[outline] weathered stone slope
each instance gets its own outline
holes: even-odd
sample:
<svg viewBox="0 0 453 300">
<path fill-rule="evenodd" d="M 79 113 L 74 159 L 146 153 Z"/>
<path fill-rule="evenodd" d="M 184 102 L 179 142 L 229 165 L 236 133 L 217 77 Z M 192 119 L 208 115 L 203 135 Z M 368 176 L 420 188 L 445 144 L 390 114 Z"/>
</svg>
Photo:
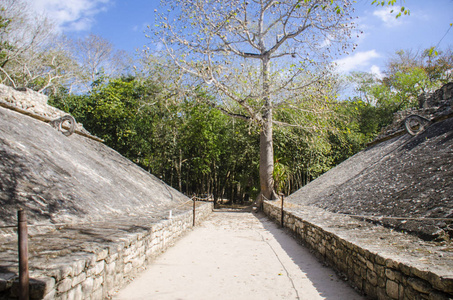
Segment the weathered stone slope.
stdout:
<svg viewBox="0 0 453 300">
<path fill-rule="evenodd" d="M 118 288 L 126 283 L 194 224 L 203 220 L 212 210 L 210 202 L 197 205 L 195 221 L 192 210 L 192 201 L 105 145 L 83 130 L 80 123 L 74 135 L 66 136 L 51 126 L 48 122 L 66 114 L 46 104 L 48 98 L 30 91 L 19 91 L 0 85 L 0 299 L 17 299 L 18 287 L 18 276 L 16 218 L 18 209 L 24 208 L 28 219 L 29 243 L 30 299 L 105 299 Z"/>
<path fill-rule="evenodd" d="M 453 200 L 453 117 L 433 124 L 424 131 L 416 136 L 405 134 L 372 146 L 362 151 L 326 173 L 288 197 L 288 201 L 295 204 L 310 205 L 326 209 L 333 212 L 355 215 L 360 215 L 380 223 L 418 234 L 423 237 L 429 239 L 438 237 L 448 239 L 448 235 L 452 236 Z"/>
<path fill-rule="evenodd" d="M 67 137 L 48 124 L 10 110 L 0 107 L 0 226 L 14 225 L 18 208 L 26 208 L 29 223 L 78 223 L 87 221 L 106 220 L 127 216 L 139 216 L 151 213 L 155 216 L 162 214 L 168 215 L 168 210 L 176 207 L 189 199 L 103 144 L 76 134 Z M 43 227 L 31 227 L 32 231 Z"/>
</svg>

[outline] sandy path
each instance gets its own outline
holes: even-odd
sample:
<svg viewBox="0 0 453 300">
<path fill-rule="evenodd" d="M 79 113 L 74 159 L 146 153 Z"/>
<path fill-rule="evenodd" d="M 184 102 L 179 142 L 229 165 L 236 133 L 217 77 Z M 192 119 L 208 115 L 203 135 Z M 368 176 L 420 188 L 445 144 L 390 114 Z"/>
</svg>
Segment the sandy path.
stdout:
<svg viewBox="0 0 453 300">
<path fill-rule="evenodd" d="M 238 212 L 215 212 L 209 219 L 189 233 L 154 261 L 143 273 L 113 298 L 117 300 L 146 299 L 195 299 L 199 300 L 246 299 L 310 299 L 346 299 L 350 300 L 364 299 L 345 283 L 338 279 L 333 271 L 325 267 L 307 250 L 274 224 L 261 215 Z"/>
</svg>

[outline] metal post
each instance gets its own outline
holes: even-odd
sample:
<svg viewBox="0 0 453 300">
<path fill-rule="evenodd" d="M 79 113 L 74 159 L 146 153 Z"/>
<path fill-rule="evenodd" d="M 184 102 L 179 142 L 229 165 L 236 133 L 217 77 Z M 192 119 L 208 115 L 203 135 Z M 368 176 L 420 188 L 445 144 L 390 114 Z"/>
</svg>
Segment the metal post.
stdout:
<svg viewBox="0 0 453 300">
<path fill-rule="evenodd" d="M 281 194 L 281 226 L 284 227 L 284 196 L 285 195 Z"/>
<path fill-rule="evenodd" d="M 193 226 L 195 226 L 196 218 L 196 201 L 194 197 L 193 199 Z"/>
<path fill-rule="evenodd" d="M 28 256 L 28 238 L 27 221 L 25 211 L 21 209 L 18 212 L 18 238 L 19 260 L 19 300 L 29 300 L 29 279 Z"/>
</svg>

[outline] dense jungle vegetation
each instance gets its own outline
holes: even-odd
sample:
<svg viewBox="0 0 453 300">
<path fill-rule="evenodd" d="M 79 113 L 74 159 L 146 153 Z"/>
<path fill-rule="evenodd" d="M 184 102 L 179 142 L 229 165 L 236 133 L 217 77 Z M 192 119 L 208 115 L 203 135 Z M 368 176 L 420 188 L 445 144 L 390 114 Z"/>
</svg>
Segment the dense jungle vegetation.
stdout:
<svg viewBox="0 0 453 300">
<path fill-rule="evenodd" d="M 226 106 L 200 84 L 190 93 L 183 92 L 179 85 L 185 84 L 163 56 L 156 56 L 145 51 L 134 59 L 115 49 L 110 42 L 98 36 L 91 35 L 81 40 L 73 41 L 50 33 L 50 25 L 44 20 L 36 20 L 27 14 L 27 10 L 15 7 L 20 1 L 6 1 L 0 15 L 0 82 L 17 88 L 26 87 L 48 95 L 50 104 L 71 114 L 91 133 L 105 140 L 105 143 L 175 188 L 189 195 L 202 195 L 211 194 L 218 198 L 230 199 L 234 203 L 253 199 L 259 194 L 260 124 L 251 120 L 232 118 L 225 111 L 239 111 Z M 274 167 L 273 176 L 275 191 L 288 195 L 362 149 L 377 136 L 381 128 L 391 123 L 394 111 L 418 106 L 417 98 L 421 93 L 430 92 L 452 79 L 453 55 L 451 48 L 441 50 L 434 47 L 428 49 L 401 50 L 390 57 L 383 77 L 368 73 L 337 74 L 332 72 L 320 74 L 317 87 L 292 96 L 298 99 L 297 109 L 282 109 L 275 112 L 275 119 L 282 123 L 297 124 L 297 126 L 275 126 L 273 134 Z M 23 37 L 19 43 L 17 36 Z"/>
</svg>

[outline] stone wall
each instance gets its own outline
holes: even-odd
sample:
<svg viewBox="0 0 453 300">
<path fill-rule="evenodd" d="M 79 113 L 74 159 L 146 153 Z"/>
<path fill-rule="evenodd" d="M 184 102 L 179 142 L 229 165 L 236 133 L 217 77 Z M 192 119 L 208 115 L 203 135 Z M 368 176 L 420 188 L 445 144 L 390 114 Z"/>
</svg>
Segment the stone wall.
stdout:
<svg viewBox="0 0 453 300">
<path fill-rule="evenodd" d="M 357 220 L 350 217 L 329 212 L 318 208 L 305 206 L 295 209 L 285 208 L 284 215 L 284 227 L 288 228 L 293 234 L 312 250 L 317 257 L 336 270 L 347 281 L 370 299 L 405 299 L 409 300 L 418 299 L 453 299 L 453 254 L 451 249 L 419 240 L 415 237 Z M 264 213 L 277 222 L 281 223 L 281 202 L 266 201 L 264 205 Z"/>
<path fill-rule="evenodd" d="M 52 119 L 61 117 L 67 113 L 58 109 L 47 104 L 48 100 L 48 97 L 42 94 L 36 92 L 30 89 L 18 90 L 6 85 L 0 84 L 0 102 L 4 103 L 35 114 Z"/>
<path fill-rule="evenodd" d="M 103 244 L 98 241 L 94 241 L 95 247 L 93 253 L 81 252 L 82 253 L 73 252 L 64 257 L 55 257 L 47 261 L 43 269 L 36 268 L 30 270 L 30 291 L 31 299 L 104 299 L 109 297 L 128 282 L 158 255 L 175 242 L 178 238 L 193 226 L 193 214 L 191 210 L 186 212 L 151 225 L 147 231 L 125 232 L 118 238 L 116 243 L 109 243 Z M 17 299 L 18 280 L 16 274 L 0 274 L 0 299 Z M 202 222 L 212 211 L 212 203 L 198 203 L 196 211 L 196 223 Z"/>
</svg>

